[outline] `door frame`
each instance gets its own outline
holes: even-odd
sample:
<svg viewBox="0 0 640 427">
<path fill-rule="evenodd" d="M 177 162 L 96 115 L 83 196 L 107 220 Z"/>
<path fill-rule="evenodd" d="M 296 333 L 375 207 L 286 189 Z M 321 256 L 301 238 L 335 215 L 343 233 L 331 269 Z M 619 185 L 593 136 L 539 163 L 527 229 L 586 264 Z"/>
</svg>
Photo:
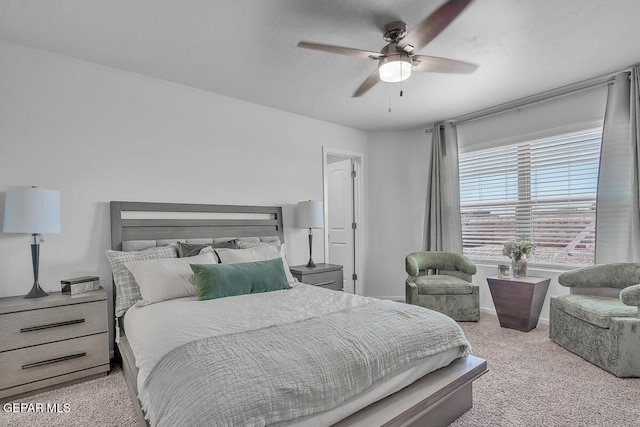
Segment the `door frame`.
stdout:
<svg viewBox="0 0 640 427">
<path fill-rule="evenodd" d="M 364 229 L 365 227 L 363 209 L 364 209 L 364 183 L 363 179 L 364 167 L 364 157 L 363 153 L 324 146 L 322 147 L 323 163 L 323 195 L 324 217 L 324 256 L 325 260 L 329 260 L 328 195 L 328 156 L 332 155 L 349 159 L 353 159 L 354 169 L 356 172 L 356 177 L 354 181 L 354 217 L 357 225 L 354 238 L 355 253 L 354 266 L 354 271 L 357 276 L 354 291 L 356 295 L 364 295 L 364 264 L 363 260 L 364 252 Z"/>
</svg>

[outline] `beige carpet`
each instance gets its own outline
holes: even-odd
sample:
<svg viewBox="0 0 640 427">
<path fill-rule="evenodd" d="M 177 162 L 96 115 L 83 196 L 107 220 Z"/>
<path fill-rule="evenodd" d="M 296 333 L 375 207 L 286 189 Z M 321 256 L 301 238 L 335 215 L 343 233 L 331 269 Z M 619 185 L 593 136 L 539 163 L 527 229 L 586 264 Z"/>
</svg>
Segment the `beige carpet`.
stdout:
<svg viewBox="0 0 640 427">
<path fill-rule="evenodd" d="M 24 398 L 17 400 L 13 403 L 30 403 L 57 404 L 62 412 L 56 413 L 36 413 L 32 412 L 14 413 L 6 413 L 0 406 L 0 426 L 23 427 L 51 427 L 55 426 L 74 427 L 120 427 L 135 426 L 135 415 L 124 377 L 120 368 L 116 367 L 107 376 Z M 63 404 L 69 403 L 69 412 L 64 412 Z"/>
<path fill-rule="evenodd" d="M 490 371 L 474 383 L 474 407 L 451 425 L 455 427 L 480 426 L 535 427 L 539 426 L 604 427 L 640 426 L 640 379 L 619 379 L 559 347 L 548 339 L 548 328 L 543 325 L 528 333 L 501 328 L 495 316 L 482 314 L 480 322 L 461 324 L 474 348 L 475 354 L 488 360 Z M 6 413 L 0 409 L 0 426 L 32 427 L 37 426 L 114 426 L 122 427 L 135 425 L 133 409 L 121 370 L 116 368 L 106 377 L 18 400 L 25 403 L 69 403 L 70 413 Z"/>
<path fill-rule="evenodd" d="M 452 427 L 485 426 L 534 427 L 540 426 L 603 427 L 640 426 L 640 379 L 620 379 L 560 347 L 548 339 L 548 326 L 542 325 L 527 333 L 500 327 L 496 316 L 482 314 L 480 323 L 466 322 L 460 323 L 474 349 L 474 354 L 488 360 L 489 372 L 474 382 L 474 407 L 452 424 Z"/>
</svg>

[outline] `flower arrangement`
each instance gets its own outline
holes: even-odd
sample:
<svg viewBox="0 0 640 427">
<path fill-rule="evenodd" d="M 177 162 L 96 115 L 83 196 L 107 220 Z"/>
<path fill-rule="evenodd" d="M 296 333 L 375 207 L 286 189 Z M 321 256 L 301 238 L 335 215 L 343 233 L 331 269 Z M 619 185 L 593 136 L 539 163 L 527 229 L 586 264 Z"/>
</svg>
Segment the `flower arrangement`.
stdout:
<svg viewBox="0 0 640 427">
<path fill-rule="evenodd" d="M 504 244 L 502 253 L 513 260 L 518 261 L 522 258 L 523 255 L 528 255 L 533 253 L 535 249 L 535 245 L 527 238 L 522 237 L 515 240 L 512 240 Z"/>
</svg>

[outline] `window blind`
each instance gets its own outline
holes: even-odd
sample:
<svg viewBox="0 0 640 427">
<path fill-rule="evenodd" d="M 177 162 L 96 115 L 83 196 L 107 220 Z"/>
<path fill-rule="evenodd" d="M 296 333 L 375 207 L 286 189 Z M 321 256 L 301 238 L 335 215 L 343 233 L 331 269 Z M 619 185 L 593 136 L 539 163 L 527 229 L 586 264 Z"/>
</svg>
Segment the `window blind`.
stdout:
<svg viewBox="0 0 640 427">
<path fill-rule="evenodd" d="M 506 259 L 502 254 L 503 243 L 519 237 L 529 237 L 537 247 L 533 258 L 536 262 L 547 263 L 588 265 L 593 263 L 595 239 L 595 216 L 596 196 L 602 129 L 598 128 L 476 151 L 460 150 L 460 190 L 463 243 L 463 253 L 475 259 Z"/>
</svg>

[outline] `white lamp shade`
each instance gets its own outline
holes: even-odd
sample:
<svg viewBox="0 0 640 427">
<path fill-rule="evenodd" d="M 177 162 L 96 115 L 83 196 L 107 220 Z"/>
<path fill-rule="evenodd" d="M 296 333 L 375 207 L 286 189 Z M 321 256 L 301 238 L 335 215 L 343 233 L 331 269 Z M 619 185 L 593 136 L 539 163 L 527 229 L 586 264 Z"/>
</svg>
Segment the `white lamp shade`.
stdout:
<svg viewBox="0 0 640 427">
<path fill-rule="evenodd" d="M 399 82 L 407 79 L 411 76 L 412 62 L 410 57 L 403 55 L 392 55 L 380 59 L 379 64 L 379 76 L 382 81 L 387 82 Z"/>
<path fill-rule="evenodd" d="M 324 228 L 323 205 L 321 201 L 310 201 L 302 201 L 298 203 L 295 213 L 295 219 L 296 227 L 301 228 Z"/>
<path fill-rule="evenodd" d="M 3 231 L 6 233 L 27 233 L 32 234 L 57 233 L 61 233 L 60 195 L 59 191 L 33 187 L 8 187 L 6 192 Z"/>
</svg>

